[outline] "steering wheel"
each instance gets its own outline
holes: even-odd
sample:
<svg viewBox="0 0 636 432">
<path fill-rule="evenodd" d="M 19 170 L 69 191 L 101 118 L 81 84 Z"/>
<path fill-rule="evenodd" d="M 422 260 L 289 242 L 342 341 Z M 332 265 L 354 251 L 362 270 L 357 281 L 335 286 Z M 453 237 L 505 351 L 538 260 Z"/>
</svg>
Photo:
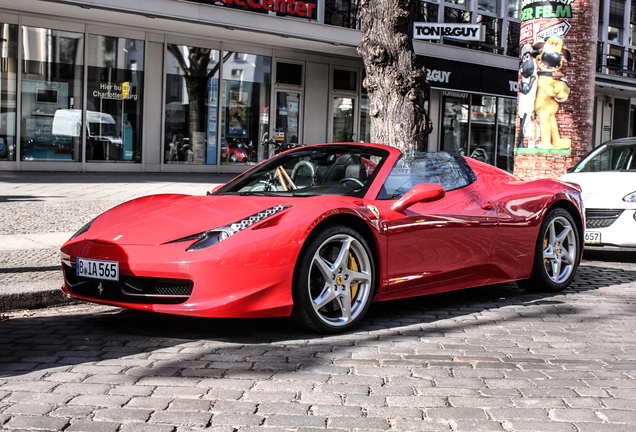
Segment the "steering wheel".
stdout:
<svg viewBox="0 0 636 432">
<path fill-rule="evenodd" d="M 351 177 L 347 177 L 340 180 L 339 183 L 344 184 L 346 183 L 344 182 L 350 181 L 360 186 L 360 188 L 364 187 L 364 183 L 358 179 L 356 178 Z M 351 188 L 354 189 L 355 191 L 355 188 Z"/>
<path fill-rule="evenodd" d="M 315 177 L 316 169 L 315 165 L 313 163 L 303 160 L 305 161 L 299 161 L 294 167 L 291 174 L 291 179 L 295 182 L 298 171 L 303 167 L 307 167 L 309 170 L 311 174 L 311 178 L 313 179 Z"/>
</svg>

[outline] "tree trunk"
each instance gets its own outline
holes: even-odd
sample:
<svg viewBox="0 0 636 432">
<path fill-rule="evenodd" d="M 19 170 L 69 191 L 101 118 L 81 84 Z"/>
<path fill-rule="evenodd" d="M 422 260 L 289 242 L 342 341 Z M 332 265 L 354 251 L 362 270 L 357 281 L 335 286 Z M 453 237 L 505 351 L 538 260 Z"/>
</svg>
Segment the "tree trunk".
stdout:
<svg viewBox="0 0 636 432">
<path fill-rule="evenodd" d="M 371 123 L 371 142 L 385 144 L 398 148 L 405 154 L 426 150 L 425 143 L 426 136 L 432 131 L 432 123 L 424 109 L 424 105 L 429 87 L 425 79 L 425 69 L 418 68 L 412 41 L 414 7 L 417 0 L 361 0 L 361 16 L 364 35 L 357 50 L 364 62 L 367 75 L 363 83 L 369 94 Z"/>
</svg>

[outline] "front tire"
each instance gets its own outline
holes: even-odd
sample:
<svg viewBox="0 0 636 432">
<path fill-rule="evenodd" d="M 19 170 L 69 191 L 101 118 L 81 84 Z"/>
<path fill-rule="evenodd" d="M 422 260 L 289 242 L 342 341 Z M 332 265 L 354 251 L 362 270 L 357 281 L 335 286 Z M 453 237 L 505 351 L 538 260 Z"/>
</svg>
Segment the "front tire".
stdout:
<svg viewBox="0 0 636 432">
<path fill-rule="evenodd" d="M 577 225 L 569 212 L 561 208 L 554 208 L 548 212 L 541 226 L 536 246 L 532 275 L 530 279 L 518 282 L 523 287 L 531 291 L 557 292 L 566 288 L 573 279 L 580 260 L 581 246 Z"/>
<path fill-rule="evenodd" d="M 302 326 L 311 331 L 326 333 L 338 333 L 347 331 L 355 327 L 366 313 L 373 297 L 375 284 L 375 266 L 373 256 L 367 243 L 359 233 L 346 226 L 336 225 L 321 229 L 309 238 L 299 257 L 294 274 L 293 295 L 294 301 L 293 318 Z"/>
</svg>

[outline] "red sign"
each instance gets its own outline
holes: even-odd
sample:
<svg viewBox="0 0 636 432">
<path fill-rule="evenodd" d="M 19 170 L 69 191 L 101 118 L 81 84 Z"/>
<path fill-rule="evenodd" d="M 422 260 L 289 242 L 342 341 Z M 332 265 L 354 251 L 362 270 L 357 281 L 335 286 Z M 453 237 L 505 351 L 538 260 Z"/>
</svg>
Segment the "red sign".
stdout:
<svg viewBox="0 0 636 432">
<path fill-rule="evenodd" d="M 520 43 L 530 40 L 534 41 L 534 25 L 533 21 L 526 21 L 521 25 L 520 34 Z"/>
<path fill-rule="evenodd" d="M 289 16 L 313 20 L 317 20 L 317 0 L 221 0 L 187 0 L 190 1 L 217 6 L 224 5 L 231 8 L 261 13 L 274 13 L 279 16 Z"/>
</svg>

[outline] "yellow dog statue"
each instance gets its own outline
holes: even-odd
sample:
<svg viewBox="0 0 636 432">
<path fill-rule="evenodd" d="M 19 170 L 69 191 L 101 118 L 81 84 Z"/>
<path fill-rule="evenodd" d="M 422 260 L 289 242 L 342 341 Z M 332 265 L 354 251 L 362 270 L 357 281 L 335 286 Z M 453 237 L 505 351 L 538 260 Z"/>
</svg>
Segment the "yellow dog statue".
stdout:
<svg viewBox="0 0 636 432">
<path fill-rule="evenodd" d="M 564 45 L 563 39 L 558 35 L 551 35 L 544 41 L 537 41 L 532 45 L 533 51 L 532 55 L 536 58 L 538 70 L 537 96 L 535 102 L 535 113 L 539 117 L 541 130 L 541 148 L 568 149 L 571 145 L 571 139 L 560 137 L 557 121 L 555 115 L 559 108 L 559 103 L 566 101 L 570 93 L 570 89 L 565 80 L 555 79 L 554 73 L 563 67 L 563 55 L 567 61 L 571 61 L 571 52 Z"/>
</svg>

